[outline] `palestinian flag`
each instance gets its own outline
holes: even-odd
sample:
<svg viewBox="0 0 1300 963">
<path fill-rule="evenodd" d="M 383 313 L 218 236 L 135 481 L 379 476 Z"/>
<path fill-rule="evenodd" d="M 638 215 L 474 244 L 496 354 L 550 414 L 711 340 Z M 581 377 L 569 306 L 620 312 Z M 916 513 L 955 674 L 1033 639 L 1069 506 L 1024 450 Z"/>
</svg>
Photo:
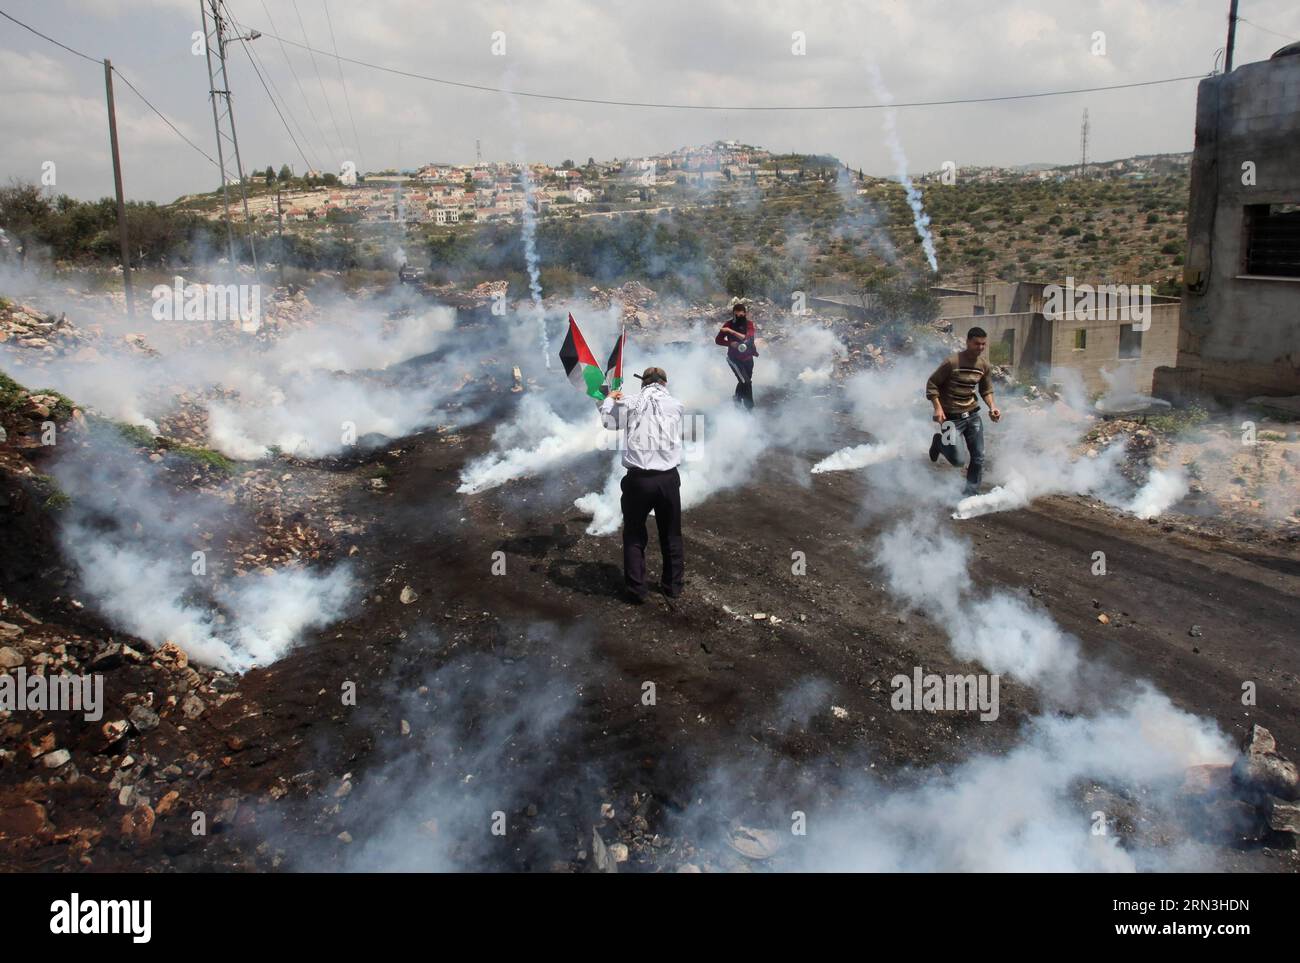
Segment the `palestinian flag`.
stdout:
<svg viewBox="0 0 1300 963">
<path fill-rule="evenodd" d="M 611 353 L 605 369 L 605 384 L 609 391 L 619 390 L 623 382 L 623 356 L 625 340 L 625 332 L 621 332 Z"/>
<path fill-rule="evenodd" d="M 596 400 L 604 400 L 605 394 L 603 387 L 605 378 L 594 356 L 588 347 L 571 313 L 568 318 L 569 328 L 559 354 L 567 376 L 572 384 Z"/>
</svg>

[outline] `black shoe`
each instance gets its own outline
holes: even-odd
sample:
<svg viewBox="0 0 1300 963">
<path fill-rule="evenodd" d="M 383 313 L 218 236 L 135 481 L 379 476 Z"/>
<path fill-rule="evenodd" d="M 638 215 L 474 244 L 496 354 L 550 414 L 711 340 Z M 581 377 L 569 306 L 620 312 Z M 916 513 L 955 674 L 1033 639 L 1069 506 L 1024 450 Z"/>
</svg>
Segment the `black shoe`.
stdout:
<svg viewBox="0 0 1300 963">
<path fill-rule="evenodd" d="M 669 598 L 675 599 L 681 597 L 684 591 L 681 587 L 675 589 L 662 584 L 659 586 L 662 593 Z"/>
<path fill-rule="evenodd" d="M 937 461 L 939 457 L 941 448 L 941 434 L 934 433 L 929 451 L 929 457 L 932 463 Z"/>
<path fill-rule="evenodd" d="M 648 595 L 648 593 L 637 593 L 629 589 L 625 593 L 625 599 L 629 604 L 638 606 L 646 603 Z"/>
<path fill-rule="evenodd" d="M 963 495 L 968 497 L 980 494 L 978 486 L 967 484 L 964 489 Z"/>
</svg>

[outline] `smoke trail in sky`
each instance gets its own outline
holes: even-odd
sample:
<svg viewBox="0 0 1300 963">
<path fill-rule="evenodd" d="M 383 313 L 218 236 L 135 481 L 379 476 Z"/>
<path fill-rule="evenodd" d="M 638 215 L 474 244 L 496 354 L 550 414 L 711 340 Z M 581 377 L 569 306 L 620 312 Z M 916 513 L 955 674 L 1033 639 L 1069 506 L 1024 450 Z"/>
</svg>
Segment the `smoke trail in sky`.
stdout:
<svg viewBox="0 0 1300 963">
<path fill-rule="evenodd" d="M 882 125 L 898 178 L 905 190 L 908 202 L 913 212 L 914 224 L 932 271 L 938 272 L 935 244 L 929 228 L 930 218 L 924 211 L 921 192 L 913 183 L 908 173 L 908 162 L 896 129 L 895 119 L 896 111 L 891 107 L 886 107 Z M 878 67 L 873 63 L 868 63 L 874 96 L 883 103 L 891 104 L 893 99 L 885 85 Z"/>
<path fill-rule="evenodd" d="M 535 195 L 522 138 L 522 132 L 517 99 L 511 91 L 508 95 L 509 114 L 514 137 L 514 153 L 520 169 L 524 194 L 524 203 L 521 211 L 522 239 L 528 275 L 531 297 L 538 324 L 546 369 L 551 367 L 549 338 L 546 329 L 540 277 L 540 268 L 536 245 L 536 214 L 533 208 Z M 512 72 L 508 70 L 505 85 L 508 91 L 512 86 Z"/>
</svg>

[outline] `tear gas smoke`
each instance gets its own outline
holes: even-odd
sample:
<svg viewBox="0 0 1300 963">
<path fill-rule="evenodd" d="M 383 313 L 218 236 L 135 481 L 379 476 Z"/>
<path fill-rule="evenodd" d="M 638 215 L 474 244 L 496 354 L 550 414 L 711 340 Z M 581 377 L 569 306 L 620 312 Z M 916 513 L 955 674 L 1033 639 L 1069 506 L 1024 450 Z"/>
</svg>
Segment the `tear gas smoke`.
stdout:
<svg viewBox="0 0 1300 963">
<path fill-rule="evenodd" d="M 908 204 L 912 211 L 915 229 L 922 242 L 923 249 L 932 272 L 938 271 L 935 243 L 929 228 L 930 219 L 924 210 L 921 191 L 915 187 L 908 173 L 908 162 L 896 128 L 896 111 L 890 106 L 883 111 L 882 129 L 894 163 L 896 176 L 906 193 Z M 874 96 L 883 104 L 892 104 L 893 99 L 885 85 L 878 66 L 874 63 L 867 63 Z"/>
<path fill-rule="evenodd" d="M 70 500 L 69 518 L 58 534 L 65 557 L 76 570 L 81 589 L 113 624 L 157 646 L 172 640 L 196 661 L 234 673 L 277 660 L 311 631 L 341 618 L 356 589 L 352 574 L 346 564 L 326 571 L 287 569 L 225 581 L 214 579 L 222 559 L 199 533 L 224 531 L 218 500 L 185 493 L 168 494 L 169 488 L 156 477 L 163 467 L 141 460 L 132 448 L 105 433 L 94 432 L 84 445 L 65 450 L 54 465 L 53 475 Z M 200 578 L 192 569 L 195 550 L 214 556 Z"/>
</svg>

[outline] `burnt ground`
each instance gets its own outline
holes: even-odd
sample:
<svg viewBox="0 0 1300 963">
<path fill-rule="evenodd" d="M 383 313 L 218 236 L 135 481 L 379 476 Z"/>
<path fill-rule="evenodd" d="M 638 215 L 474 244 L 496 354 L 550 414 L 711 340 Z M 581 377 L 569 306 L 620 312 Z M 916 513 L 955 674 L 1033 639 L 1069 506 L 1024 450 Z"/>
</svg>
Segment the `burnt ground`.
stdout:
<svg viewBox="0 0 1300 963">
<path fill-rule="evenodd" d="M 782 827 L 793 808 L 818 813 L 867 769 L 885 783 L 908 780 L 909 767 L 940 767 L 1010 746 L 1039 703 L 1033 691 L 1008 679 L 1002 687 L 1000 718 L 890 711 L 888 679 L 919 664 L 930 672 L 979 671 L 951 656 L 943 627 L 906 612 L 873 579 L 865 549 L 886 524 L 861 512 L 870 490 L 855 472 L 815 476 L 807 488 L 777 459 L 739 495 L 724 491 L 686 514 L 687 594 L 634 607 L 622 601 L 619 537 L 591 538 L 571 499 L 604 481 L 605 458 L 581 459 L 559 476 L 517 482 L 475 497 L 456 494 L 459 468 L 489 446 L 489 424 L 453 433 L 428 432 L 395 445 L 368 462 L 321 469 L 365 528 L 352 558 L 367 598 L 352 617 L 321 632 L 274 665 L 240 678 L 237 695 L 190 723 L 164 711 L 163 725 L 106 750 L 85 731 L 60 734 L 74 756 L 181 757 L 171 776 L 148 772 L 137 785 L 154 806 L 170 787 L 180 796 L 145 834 L 119 825 L 126 811 L 101 780 L 42 781 L 37 759 L 0 770 L 6 799 L 39 802 L 47 825 L 24 836 L 25 811 L 0 824 L 0 866 L 6 869 L 177 870 L 392 868 L 577 870 L 601 859 L 590 834 L 630 845 L 626 869 L 761 868 L 715 842 L 736 825 Z M 1293 759 L 1300 744 L 1295 626 L 1300 612 L 1300 549 L 1171 531 L 1077 498 L 1048 498 L 1029 508 L 959 523 L 973 543 L 975 582 L 1032 598 L 1081 641 L 1086 656 L 1125 677 L 1146 677 L 1184 709 L 1214 718 L 1235 739 L 1260 722 Z M 1215 840 L 1223 868 L 1277 872 L 1300 869 L 1295 850 L 1227 837 Z M 88 633 L 105 630 L 46 596 L 24 604 Z M 107 673 L 109 694 L 145 685 L 127 666 Z M 1109 575 L 1091 575 L 1092 552 L 1106 552 Z M 1245 680 L 1257 684 L 1258 706 L 1240 704 Z M 806 575 L 791 574 L 794 550 L 807 553 Z M 387 467 L 385 488 L 371 486 L 376 460 Z M 209 820 L 206 836 L 190 832 L 196 811 Z M 91 826 L 101 831 L 87 845 L 68 845 Z M 504 552 L 506 574 L 492 575 L 494 552 Z M 499 811 L 507 832 L 494 837 L 488 828 Z M 355 682 L 356 705 L 345 705 L 340 692 Z M 655 705 L 642 703 L 646 682 L 654 683 Z"/>
</svg>

